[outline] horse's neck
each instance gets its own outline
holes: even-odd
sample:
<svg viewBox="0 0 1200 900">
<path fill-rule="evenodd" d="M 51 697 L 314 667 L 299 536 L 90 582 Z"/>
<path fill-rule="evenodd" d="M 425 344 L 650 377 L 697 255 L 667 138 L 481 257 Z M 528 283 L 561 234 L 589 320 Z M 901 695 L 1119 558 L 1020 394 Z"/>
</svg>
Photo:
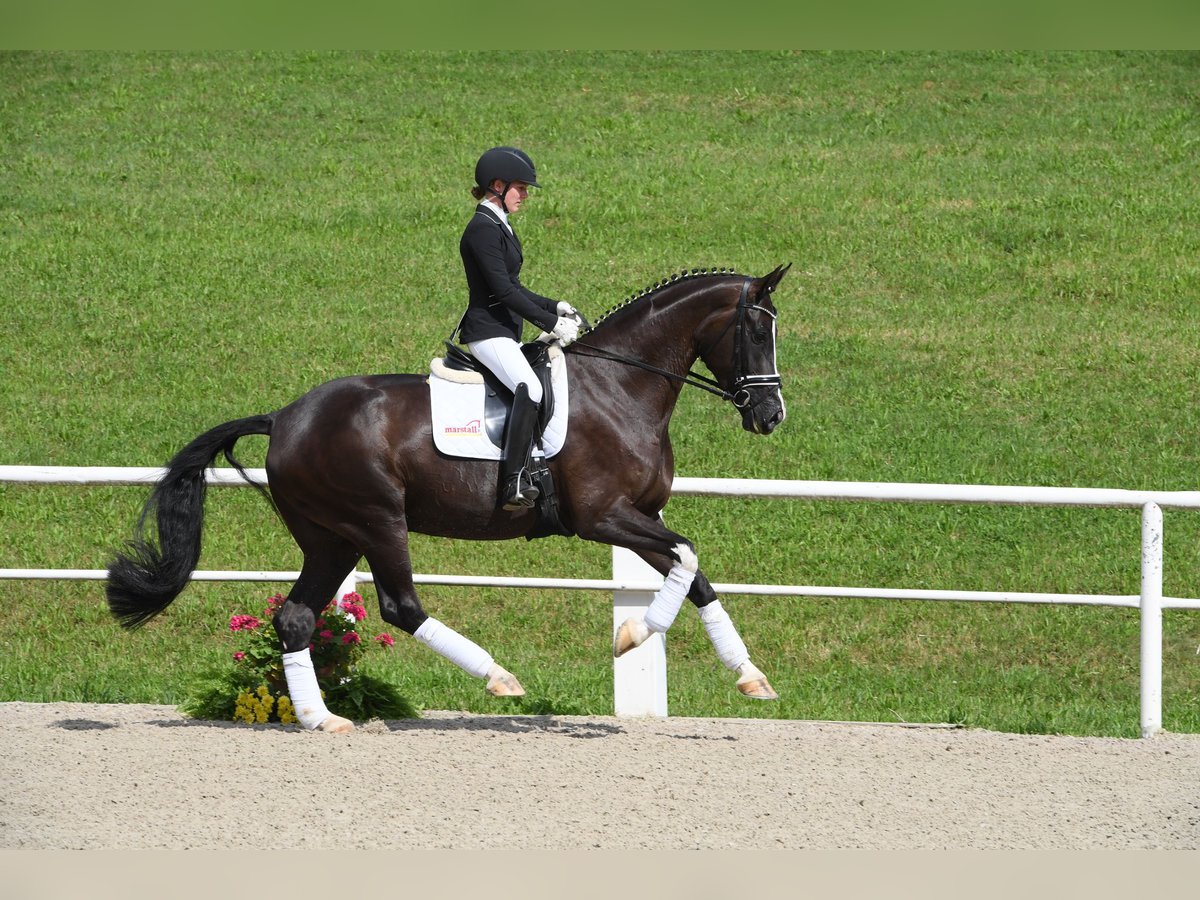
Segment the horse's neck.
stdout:
<svg viewBox="0 0 1200 900">
<path fill-rule="evenodd" d="M 580 363 L 600 406 L 610 408 L 618 397 L 621 416 L 627 421 L 638 421 L 647 434 L 658 433 L 667 427 L 687 375 L 697 359 L 696 333 L 705 313 L 704 305 L 688 302 L 689 297 L 643 299 L 644 307 L 631 309 L 618 321 L 611 322 L 597 331 L 596 336 L 585 336 L 580 343 L 626 358 L 622 363 L 588 357 L 590 351 L 582 350 Z M 670 372 L 675 378 L 666 378 L 659 372 L 640 367 L 636 363 Z"/>
<path fill-rule="evenodd" d="M 614 331 L 611 335 L 603 335 L 603 342 L 598 344 L 613 352 L 622 354 L 683 377 L 694 364 L 697 357 L 695 337 L 698 326 L 703 317 L 703 310 L 695 303 L 688 302 L 690 295 L 673 298 L 665 296 L 657 300 L 645 299 L 638 301 L 643 306 L 634 309 L 619 323 L 613 323 Z"/>
</svg>

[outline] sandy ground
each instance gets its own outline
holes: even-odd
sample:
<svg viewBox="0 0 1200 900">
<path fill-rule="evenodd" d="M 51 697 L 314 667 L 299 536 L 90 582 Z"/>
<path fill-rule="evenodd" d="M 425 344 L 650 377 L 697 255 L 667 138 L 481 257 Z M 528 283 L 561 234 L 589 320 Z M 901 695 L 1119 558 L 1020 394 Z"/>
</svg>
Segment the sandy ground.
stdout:
<svg viewBox="0 0 1200 900">
<path fill-rule="evenodd" d="M 309 734 L 294 728 L 194 722 L 167 706 L 2 703 L 0 715 L 0 848 L 83 849 L 190 848 L 709 849 L 1200 848 L 1200 736 L 1161 735 L 1150 741 L 996 734 L 977 730 L 737 719 L 558 717 L 516 717 L 427 712 L 422 720 L 367 723 L 352 735 Z"/>
</svg>

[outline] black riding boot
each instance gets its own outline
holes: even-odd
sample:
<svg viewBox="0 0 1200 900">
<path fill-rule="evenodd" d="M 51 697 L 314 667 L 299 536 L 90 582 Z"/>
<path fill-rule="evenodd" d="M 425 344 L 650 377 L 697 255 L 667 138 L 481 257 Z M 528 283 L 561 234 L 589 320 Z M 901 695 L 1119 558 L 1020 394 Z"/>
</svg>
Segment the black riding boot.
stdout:
<svg viewBox="0 0 1200 900">
<path fill-rule="evenodd" d="M 532 446 L 538 415 L 538 404 L 530 399 L 527 386 L 521 382 L 516 388 L 512 410 L 508 420 L 500 466 L 500 503 L 504 510 L 517 510 L 533 508 L 539 496 L 539 489 L 531 482 L 530 471 Z"/>
</svg>

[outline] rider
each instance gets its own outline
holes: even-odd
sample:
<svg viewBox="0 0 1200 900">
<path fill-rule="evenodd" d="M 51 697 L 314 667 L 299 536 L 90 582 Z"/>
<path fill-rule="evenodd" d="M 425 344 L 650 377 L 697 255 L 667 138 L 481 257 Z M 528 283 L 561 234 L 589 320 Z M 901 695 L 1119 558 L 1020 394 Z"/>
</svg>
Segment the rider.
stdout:
<svg viewBox="0 0 1200 900">
<path fill-rule="evenodd" d="M 480 201 L 460 240 L 460 250 L 469 290 L 469 305 L 458 326 L 459 341 L 515 395 L 505 436 L 500 466 L 500 504 L 505 511 L 532 508 L 540 493 L 532 482 L 529 470 L 542 387 L 519 346 L 525 319 L 552 335 L 565 347 L 577 338 L 581 321 L 572 305 L 535 294 L 521 284 L 519 276 L 523 260 L 522 247 L 509 222 L 509 216 L 517 212 L 528 197 L 530 187 L 539 187 L 531 157 L 515 147 L 503 146 L 487 150 L 477 161 L 472 195 Z"/>
</svg>

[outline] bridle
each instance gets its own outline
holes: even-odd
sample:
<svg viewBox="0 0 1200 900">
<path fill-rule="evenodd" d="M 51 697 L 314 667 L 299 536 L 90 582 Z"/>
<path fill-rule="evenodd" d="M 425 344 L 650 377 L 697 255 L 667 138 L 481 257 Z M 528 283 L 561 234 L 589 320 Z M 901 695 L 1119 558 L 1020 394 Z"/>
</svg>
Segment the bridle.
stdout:
<svg viewBox="0 0 1200 900">
<path fill-rule="evenodd" d="M 735 353 L 733 391 L 732 395 L 726 397 L 739 409 L 743 409 L 751 404 L 749 388 L 766 387 L 782 388 L 782 376 L 777 372 L 766 374 L 745 374 L 748 364 L 746 359 L 747 349 L 743 340 L 746 315 L 747 311 L 754 310 L 769 315 L 774 323 L 777 319 L 777 314 L 760 305 L 747 303 L 749 287 L 751 279 L 746 278 L 742 286 L 733 323 Z M 722 340 L 731 325 L 727 325 L 717 339 L 710 344 L 709 350 Z"/>
<path fill-rule="evenodd" d="M 640 368 L 706 391 L 732 403 L 740 410 L 751 405 L 750 388 L 771 387 L 782 388 L 782 376 L 777 372 L 766 374 L 746 374 L 747 354 L 743 338 L 746 314 L 750 309 L 769 315 L 773 321 L 777 319 L 777 314 L 762 306 L 748 303 L 749 288 L 752 278 L 746 277 L 742 284 L 734 318 L 709 345 L 709 351 L 722 340 L 730 328 L 734 328 L 734 377 L 731 391 L 721 387 L 718 381 L 693 371 L 681 375 L 633 358 L 624 356 L 577 340 L 569 347 L 569 351 L 579 352 L 580 346 L 594 352 L 580 355 L 607 359 Z"/>
</svg>

